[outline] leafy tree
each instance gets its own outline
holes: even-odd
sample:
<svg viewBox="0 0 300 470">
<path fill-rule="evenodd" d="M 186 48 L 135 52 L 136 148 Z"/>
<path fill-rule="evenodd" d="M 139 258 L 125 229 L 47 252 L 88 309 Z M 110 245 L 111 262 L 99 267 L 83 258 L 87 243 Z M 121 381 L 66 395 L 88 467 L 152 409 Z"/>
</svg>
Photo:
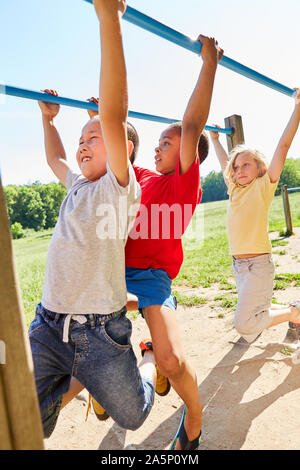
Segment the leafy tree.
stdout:
<svg viewBox="0 0 300 470">
<path fill-rule="evenodd" d="M 14 239 L 18 239 L 24 237 L 24 234 L 22 226 L 19 222 L 16 222 L 12 224 L 11 227 L 12 238 Z"/>
<path fill-rule="evenodd" d="M 282 185 L 287 185 L 289 189 L 290 188 L 300 187 L 300 159 L 294 159 L 290 158 L 286 160 L 286 161 L 283 168 L 276 192 L 276 195 L 280 194 Z"/>
<path fill-rule="evenodd" d="M 13 208 L 18 196 L 18 187 L 13 185 L 9 185 L 9 186 L 4 187 L 4 194 L 6 199 L 7 209 L 8 214 L 11 224 L 14 218 L 13 213 Z"/>
<path fill-rule="evenodd" d="M 202 179 L 201 184 L 203 193 L 202 202 L 206 202 L 213 201 L 223 200 L 228 198 L 227 193 L 227 187 L 224 181 L 222 172 L 211 171 L 206 177 Z"/>
<path fill-rule="evenodd" d="M 38 192 L 33 189 L 29 186 L 19 186 L 17 193 L 17 197 L 13 206 L 12 216 L 11 219 L 11 223 L 17 222 L 21 223 L 24 228 L 32 228 L 36 230 L 42 230 L 45 226 L 46 218 L 46 214 L 45 210 L 43 206 L 42 200 Z"/>
<path fill-rule="evenodd" d="M 60 206 L 66 194 L 66 189 L 62 184 L 52 183 L 44 185 L 37 181 L 31 185 L 25 185 L 21 186 L 13 185 L 5 186 L 4 191 L 7 205 L 7 209 L 11 225 L 17 222 L 21 224 L 24 228 L 32 228 L 36 230 L 51 228 L 55 226 L 58 217 Z"/>
<path fill-rule="evenodd" d="M 63 200 L 66 194 L 66 189 L 62 184 L 52 183 L 47 184 L 43 185 L 39 183 L 33 183 L 32 188 L 38 192 L 42 200 L 46 215 L 45 228 L 49 228 L 54 227 L 57 221 L 58 216 L 60 207 Z"/>
</svg>

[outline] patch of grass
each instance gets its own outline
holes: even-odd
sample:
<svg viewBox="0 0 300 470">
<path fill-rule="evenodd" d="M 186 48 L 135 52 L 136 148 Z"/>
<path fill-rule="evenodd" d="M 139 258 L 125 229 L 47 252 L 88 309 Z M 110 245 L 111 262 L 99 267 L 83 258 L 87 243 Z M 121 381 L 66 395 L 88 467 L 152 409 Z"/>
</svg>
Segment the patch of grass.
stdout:
<svg viewBox="0 0 300 470">
<path fill-rule="evenodd" d="M 275 275 L 274 290 L 280 290 L 285 289 L 288 287 L 300 287 L 300 274 L 292 273 L 293 274 L 286 273 L 284 274 L 279 274 Z"/>
<path fill-rule="evenodd" d="M 235 298 L 226 298 L 221 302 L 221 306 L 224 308 L 232 309 L 235 308 L 235 307 L 237 303 L 237 299 Z"/>
<path fill-rule="evenodd" d="M 196 296 L 188 296 L 180 294 L 178 291 L 174 291 L 173 294 L 176 298 L 178 303 L 185 306 L 191 307 L 205 304 L 208 301 L 205 298 Z"/>
<path fill-rule="evenodd" d="M 127 313 L 127 317 L 132 321 L 136 320 L 139 316 L 140 315 L 139 311 L 128 311 Z"/>
<path fill-rule="evenodd" d="M 271 240 L 272 247 L 283 246 L 288 245 L 288 241 L 283 240 L 279 239 L 273 239 L 275 240 Z"/>
<path fill-rule="evenodd" d="M 290 348 L 288 347 L 284 347 L 281 351 L 281 353 L 287 356 L 291 356 L 292 354 L 292 352 Z"/>
<path fill-rule="evenodd" d="M 221 285 L 218 287 L 222 290 L 228 291 L 236 289 L 234 285 L 227 282 L 223 282 L 219 284 Z"/>
<path fill-rule="evenodd" d="M 13 246 L 19 281 L 22 292 L 22 297 L 26 322 L 28 327 L 34 315 L 36 306 L 41 300 L 44 281 L 46 260 L 50 241 L 53 230 L 49 230 L 44 232 L 34 232 L 30 237 L 17 240 L 13 240 Z"/>
<path fill-rule="evenodd" d="M 273 251 L 273 254 L 276 254 L 281 255 L 281 256 L 286 254 L 286 250 L 282 250 L 278 251 Z"/>
<path fill-rule="evenodd" d="M 286 226 L 283 208 L 283 203 L 281 195 L 274 197 L 271 206 L 269 216 L 269 231 L 276 231 L 284 233 Z M 300 212 L 299 208 L 300 204 L 300 192 L 289 193 L 289 200 L 292 218 L 293 227 L 300 227 Z"/>
<path fill-rule="evenodd" d="M 236 306 L 237 302 L 237 297 L 229 296 L 226 297 L 222 296 L 216 296 L 214 299 L 214 301 L 220 301 L 220 307 L 232 310 L 234 310 Z"/>
</svg>

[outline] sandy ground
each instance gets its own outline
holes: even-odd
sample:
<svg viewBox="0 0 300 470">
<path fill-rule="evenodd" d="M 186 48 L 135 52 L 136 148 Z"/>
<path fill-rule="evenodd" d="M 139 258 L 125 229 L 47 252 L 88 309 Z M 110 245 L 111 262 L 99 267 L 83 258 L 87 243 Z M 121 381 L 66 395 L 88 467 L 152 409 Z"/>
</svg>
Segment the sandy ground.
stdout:
<svg viewBox="0 0 300 470">
<path fill-rule="evenodd" d="M 197 374 L 201 399 L 204 408 L 203 417 L 203 434 L 201 448 L 205 450 L 241 450 L 289 450 L 300 449 L 300 365 L 294 365 L 290 356 L 286 354 L 282 343 L 287 329 L 287 324 L 282 324 L 264 331 L 258 340 L 250 345 L 239 343 L 239 336 L 233 325 L 233 313 L 223 310 L 226 315 L 222 318 L 217 317 L 222 308 L 212 308 L 214 297 L 223 293 L 217 289 L 182 289 L 182 293 L 202 295 L 212 300 L 206 304 L 196 308 L 178 307 L 177 316 L 182 326 L 182 339 L 187 357 Z M 45 441 L 45 448 L 51 450 L 119 450 L 123 449 L 140 450 L 163 450 L 168 448 L 180 421 L 183 407 L 182 401 L 172 389 L 166 397 L 156 396 L 153 408 L 144 425 L 135 432 L 122 429 L 110 418 L 104 422 L 99 422 L 92 411 L 85 422 L 87 393 L 83 392 L 63 409 L 59 417 L 57 425 L 51 437 Z M 286 250 L 284 255 L 274 254 L 274 260 L 277 265 L 275 273 L 300 273 L 300 227 L 289 240 L 287 246 L 277 247 L 272 251 Z M 140 340 L 148 334 L 146 325 L 142 317 L 134 321 L 132 343 L 136 354 L 140 357 L 138 345 Z M 284 303 L 300 297 L 300 288 L 290 287 L 284 291 L 278 290 L 274 292 L 275 301 Z M 279 234 L 273 233 L 270 238 L 277 238 Z"/>
</svg>

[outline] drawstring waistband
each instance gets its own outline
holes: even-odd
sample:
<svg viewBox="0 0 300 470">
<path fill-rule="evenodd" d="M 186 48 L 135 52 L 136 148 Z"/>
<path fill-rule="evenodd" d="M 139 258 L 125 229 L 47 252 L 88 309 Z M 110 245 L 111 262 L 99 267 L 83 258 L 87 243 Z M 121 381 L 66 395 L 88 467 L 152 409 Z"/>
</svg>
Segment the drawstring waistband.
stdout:
<svg viewBox="0 0 300 470">
<path fill-rule="evenodd" d="M 69 328 L 71 319 L 75 320 L 76 321 L 81 324 L 83 324 L 87 322 L 87 318 L 83 315 L 75 315 L 67 314 L 64 320 L 63 337 L 63 342 L 68 343 L 69 339 Z"/>
<path fill-rule="evenodd" d="M 56 323 L 63 317 L 63 342 L 68 343 L 69 341 L 69 331 L 71 319 L 72 320 L 76 321 L 82 325 L 88 322 L 90 322 L 92 329 L 98 324 L 103 324 L 108 321 L 118 316 L 123 313 L 126 313 L 126 306 L 117 311 L 107 314 L 100 314 L 96 313 L 92 314 L 71 314 L 57 313 L 47 309 L 40 302 L 36 309 L 36 313 L 43 315 L 50 320 Z"/>
</svg>

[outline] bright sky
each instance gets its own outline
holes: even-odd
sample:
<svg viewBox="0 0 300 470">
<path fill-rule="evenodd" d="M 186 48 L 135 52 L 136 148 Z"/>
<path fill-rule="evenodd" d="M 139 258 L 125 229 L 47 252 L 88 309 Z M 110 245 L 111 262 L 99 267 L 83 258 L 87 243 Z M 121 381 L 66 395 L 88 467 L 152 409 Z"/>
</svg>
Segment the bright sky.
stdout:
<svg viewBox="0 0 300 470">
<path fill-rule="evenodd" d="M 54 88 L 63 96 L 82 100 L 98 95 L 100 61 L 98 21 L 91 5 L 81 0 L 15 0 L 0 3 L 0 54 L 1 60 L 0 83 L 36 90 Z M 196 0 L 129 0 L 129 5 L 194 39 L 201 33 L 216 37 L 226 56 L 244 64 L 291 88 L 300 86 L 300 64 L 299 57 L 300 35 L 300 0 L 216 0 L 212 2 Z M 123 20 L 123 35 L 128 77 L 130 110 L 181 119 L 203 62 L 194 54 Z M 294 100 L 219 66 L 217 72 L 211 109 L 208 124 L 217 123 L 223 127 L 225 117 L 235 114 L 242 115 L 246 144 L 257 148 L 270 158 L 293 110 Z M 0 165 L 3 184 L 25 184 L 39 180 L 45 183 L 56 180 L 45 160 L 40 110 L 35 101 L 0 95 Z M 75 155 L 81 130 L 88 117 L 86 111 L 63 106 L 56 121 L 71 166 L 76 169 Z M 141 145 L 136 164 L 154 169 L 154 149 L 165 125 L 132 119 L 140 135 Z M 204 177 L 211 170 L 220 171 L 213 149 L 200 170 Z M 289 152 L 289 157 L 300 157 L 300 131 Z M 226 147 L 226 136 L 221 136 L 222 142 Z"/>
</svg>

